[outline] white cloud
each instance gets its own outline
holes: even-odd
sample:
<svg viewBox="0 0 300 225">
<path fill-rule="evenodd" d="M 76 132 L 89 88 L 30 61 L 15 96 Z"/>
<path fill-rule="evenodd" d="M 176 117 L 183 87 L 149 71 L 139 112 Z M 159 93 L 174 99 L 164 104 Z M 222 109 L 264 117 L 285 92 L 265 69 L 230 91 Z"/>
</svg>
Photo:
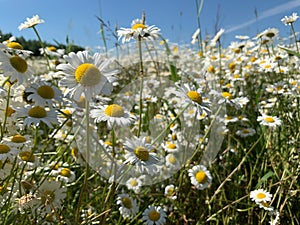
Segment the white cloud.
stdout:
<svg viewBox="0 0 300 225">
<path fill-rule="evenodd" d="M 254 23 L 258 21 L 278 14 L 289 10 L 294 8 L 298 6 L 300 6 L 300 1 L 298 0 L 294 0 L 274 7 L 265 11 L 262 12 L 257 19 L 253 19 L 243 23 L 226 29 L 226 33 L 229 33 L 238 30 Z"/>
</svg>

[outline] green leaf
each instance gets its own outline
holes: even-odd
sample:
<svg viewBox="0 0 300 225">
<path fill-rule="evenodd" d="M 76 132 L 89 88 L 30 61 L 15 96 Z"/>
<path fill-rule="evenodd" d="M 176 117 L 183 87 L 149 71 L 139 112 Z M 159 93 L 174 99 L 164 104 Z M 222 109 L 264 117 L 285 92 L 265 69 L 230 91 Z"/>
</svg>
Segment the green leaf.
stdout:
<svg viewBox="0 0 300 225">
<path fill-rule="evenodd" d="M 289 54 L 297 56 L 299 59 L 300 57 L 300 53 L 294 51 L 281 46 L 277 46 L 280 48 L 284 50 Z"/>
<path fill-rule="evenodd" d="M 270 171 L 264 175 L 259 181 L 256 186 L 256 189 L 261 186 L 262 183 L 266 182 L 268 178 L 272 177 L 274 174 L 274 172 Z"/>
</svg>

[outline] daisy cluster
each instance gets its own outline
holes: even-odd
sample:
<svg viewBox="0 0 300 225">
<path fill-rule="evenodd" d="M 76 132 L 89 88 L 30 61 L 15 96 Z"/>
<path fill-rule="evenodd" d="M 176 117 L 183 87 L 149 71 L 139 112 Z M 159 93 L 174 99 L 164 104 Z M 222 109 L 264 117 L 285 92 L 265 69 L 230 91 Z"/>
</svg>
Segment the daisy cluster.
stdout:
<svg viewBox="0 0 300 225">
<path fill-rule="evenodd" d="M 115 49 L 105 52 L 93 52 L 89 50 L 74 52 L 52 46 L 44 46 L 40 49 L 43 59 L 36 59 L 13 37 L 0 44 L 0 198 L 1 223 L 56 224 L 147 224 L 152 225 L 175 224 L 195 224 L 201 221 L 220 220 L 232 212 L 220 203 L 236 204 L 245 211 L 254 210 L 251 202 L 241 197 L 250 192 L 250 199 L 273 215 L 270 224 L 276 224 L 282 216 L 291 215 L 291 208 L 286 213 L 281 206 L 276 211 L 270 204 L 274 202 L 291 205 L 299 189 L 296 182 L 299 174 L 299 141 L 300 61 L 297 41 L 288 45 L 294 36 L 286 40 L 280 37 L 278 29 L 268 28 L 254 37 L 239 36 L 226 48 L 221 47 L 221 40 L 226 31 L 222 28 L 213 38 L 199 39 L 200 29 L 192 36 L 192 45 L 180 46 L 162 38 L 159 27 L 147 25 L 144 15 L 142 19 L 134 19 L 130 28 L 121 28 L 116 32 L 122 44 Z M 283 198 L 279 191 L 273 195 L 263 189 L 252 190 L 255 182 L 269 184 L 272 191 L 289 186 L 289 195 Z M 20 25 L 19 29 L 33 29 L 37 32 L 36 26 L 45 22 L 37 16 L 33 16 Z M 254 213 L 247 212 L 240 221 L 255 224 Z M 298 18 L 297 14 L 282 19 L 283 24 L 291 26 Z"/>
</svg>

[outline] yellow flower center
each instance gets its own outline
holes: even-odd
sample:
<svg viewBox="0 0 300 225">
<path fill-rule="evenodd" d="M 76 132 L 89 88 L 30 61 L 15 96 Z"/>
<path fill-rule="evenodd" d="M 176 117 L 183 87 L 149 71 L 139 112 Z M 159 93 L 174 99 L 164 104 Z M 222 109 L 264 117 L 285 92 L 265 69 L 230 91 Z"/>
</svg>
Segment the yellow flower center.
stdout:
<svg viewBox="0 0 300 225">
<path fill-rule="evenodd" d="M 160 216 L 160 213 L 155 210 L 150 212 L 149 211 L 148 216 L 151 221 L 155 221 L 159 220 Z"/>
<path fill-rule="evenodd" d="M 43 118 L 47 116 L 47 113 L 45 109 L 39 106 L 36 106 L 32 108 L 28 111 L 28 115 L 31 117 L 36 118 Z"/>
<path fill-rule="evenodd" d="M 245 134 L 251 133 L 250 132 L 250 130 L 248 129 L 244 129 L 241 131 Z"/>
<path fill-rule="evenodd" d="M 231 94 L 228 92 L 222 92 L 222 96 L 227 99 L 232 99 L 232 94 Z"/>
<path fill-rule="evenodd" d="M 189 91 L 187 94 L 188 97 L 193 101 L 199 104 L 202 104 L 202 98 L 201 94 L 197 93 L 199 92 L 193 91 Z"/>
<path fill-rule="evenodd" d="M 37 90 L 37 92 L 42 98 L 47 99 L 52 99 L 54 96 L 55 95 L 54 91 L 52 87 L 47 85 L 42 85 L 44 86 L 40 86 Z"/>
<path fill-rule="evenodd" d="M 68 168 L 63 168 L 60 173 L 60 175 L 66 177 L 70 177 L 71 175 L 71 170 Z"/>
<path fill-rule="evenodd" d="M 144 161 L 148 161 L 149 157 L 149 151 L 145 148 L 141 146 L 137 147 L 134 151 L 135 155 L 141 160 Z"/>
<path fill-rule="evenodd" d="M 132 203 L 130 199 L 126 197 L 123 197 L 121 200 L 123 205 L 127 208 L 129 209 L 132 208 Z"/>
<path fill-rule="evenodd" d="M 17 112 L 12 108 L 10 107 L 9 106 L 6 112 L 8 117 L 11 117 L 13 113 Z"/>
<path fill-rule="evenodd" d="M 130 184 L 133 188 L 134 187 L 138 185 L 138 183 L 136 179 L 132 179 L 130 182 Z"/>
<path fill-rule="evenodd" d="M 4 144 L 0 144 L 0 154 L 4 154 L 9 152 L 10 151 L 10 147 L 8 145 Z"/>
<path fill-rule="evenodd" d="M 12 56 L 10 59 L 10 63 L 13 68 L 20 73 L 25 73 L 27 70 L 28 66 L 26 60 L 25 60 L 22 58 L 18 56 Z"/>
<path fill-rule="evenodd" d="M 24 161 L 30 162 L 34 162 L 35 160 L 35 156 L 29 151 L 25 151 L 20 153 L 19 154 L 20 158 Z"/>
<path fill-rule="evenodd" d="M 266 197 L 265 193 L 258 193 L 256 197 L 259 199 L 264 199 Z"/>
<path fill-rule="evenodd" d="M 176 149 L 177 145 L 176 147 L 176 144 L 172 143 L 168 143 L 167 147 L 170 149 Z"/>
<path fill-rule="evenodd" d="M 18 134 L 14 135 L 11 139 L 11 142 L 17 143 L 21 143 L 26 142 L 26 138 L 24 136 Z"/>
<path fill-rule="evenodd" d="M 131 27 L 132 30 L 136 30 L 140 28 L 140 29 L 144 29 L 147 27 L 143 24 L 139 23 L 135 24 Z"/>
<path fill-rule="evenodd" d="M 267 116 L 265 119 L 266 122 L 271 123 L 275 122 L 275 120 L 271 117 Z"/>
<path fill-rule="evenodd" d="M 122 106 L 116 104 L 112 104 L 112 105 L 107 106 L 105 110 L 105 114 L 111 117 L 122 117 L 124 115 L 124 111 L 123 107 L 120 107 Z"/>
<path fill-rule="evenodd" d="M 231 70 L 235 70 L 236 66 L 237 65 L 233 62 L 231 62 L 230 64 L 229 62 L 228 68 Z"/>
<path fill-rule="evenodd" d="M 216 71 L 214 67 L 215 66 L 210 65 L 209 67 L 208 65 L 207 72 L 210 73 L 215 73 Z"/>
<path fill-rule="evenodd" d="M 109 146 L 113 146 L 113 143 L 109 141 L 105 141 L 104 144 Z"/>
<path fill-rule="evenodd" d="M 174 188 L 169 188 L 167 192 L 169 195 L 173 195 L 174 193 Z"/>
<path fill-rule="evenodd" d="M 0 186 L 0 195 L 4 195 L 2 194 L 7 193 L 8 189 L 6 187 L 2 186 Z"/>
<path fill-rule="evenodd" d="M 5 45 L 9 48 L 23 50 L 23 47 L 20 43 L 16 42 L 10 42 Z"/>
<path fill-rule="evenodd" d="M 168 157 L 168 161 L 172 164 L 175 164 L 176 163 L 176 159 L 173 154 Z"/>
<path fill-rule="evenodd" d="M 48 50 L 54 52 L 58 51 L 57 50 L 57 48 L 53 46 L 51 46 L 47 47 Z"/>
<path fill-rule="evenodd" d="M 203 171 L 198 171 L 195 176 L 196 179 L 198 183 L 202 184 L 206 183 L 207 179 L 207 176 L 205 172 Z"/>
<path fill-rule="evenodd" d="M 237 79 L 241 77 L 240 76 L 239 74 L 234 74 L 233 78 Z"/>
<path fill-rule="evenodd" d="M 84 63 L 77 67 L 75 71 L 75 78 L 77 82 L 85 86 L 93 86 L 99 83 L 102 77 L 102 76 L 99 70 L 95 65 L 88 63 Z"/>
</svg>

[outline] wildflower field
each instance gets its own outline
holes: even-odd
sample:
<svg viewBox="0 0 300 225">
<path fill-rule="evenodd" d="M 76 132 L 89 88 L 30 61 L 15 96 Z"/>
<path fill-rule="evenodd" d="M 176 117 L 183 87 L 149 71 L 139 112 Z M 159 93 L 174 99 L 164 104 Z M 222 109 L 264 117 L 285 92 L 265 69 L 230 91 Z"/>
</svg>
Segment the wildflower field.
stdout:
<svg viewBox="0 0 300 225">
<path fill-rule="evenodd" d="M 148 25 L 144 14 L 127 28 L 121 28 L 114 33 L 119 42 L 115 48 L 96 52 L 89 49 L 75 52 L 53 46 L 44 46 L 37 29 L 44 21 L 37 16 L 27 19 L 18 29 L 32 29 L 41 44 L 40 50 L 43 57 L 35 57 L 12 37 L 0 43 L 0 129 L 0 224 L 145 224 L 149 225 L 178 224 L 196 225 L 205 224 L 300 224 L 299 196 L 300 113 L 300 52 L 293 24 L 298 18 L 296 13 L 282 19 L 283 24 L 293 33 L 292 37 L 280 37 L 277 28 L 266 29 L 254 37 L 238 36 L 226 48 L 221 45 L 223 28 L 214 37 L 202 39 L 200 26 L 191 38 L 191 45 L 186 46 L 170 43 L 156 25 Z"/>
</svg>

